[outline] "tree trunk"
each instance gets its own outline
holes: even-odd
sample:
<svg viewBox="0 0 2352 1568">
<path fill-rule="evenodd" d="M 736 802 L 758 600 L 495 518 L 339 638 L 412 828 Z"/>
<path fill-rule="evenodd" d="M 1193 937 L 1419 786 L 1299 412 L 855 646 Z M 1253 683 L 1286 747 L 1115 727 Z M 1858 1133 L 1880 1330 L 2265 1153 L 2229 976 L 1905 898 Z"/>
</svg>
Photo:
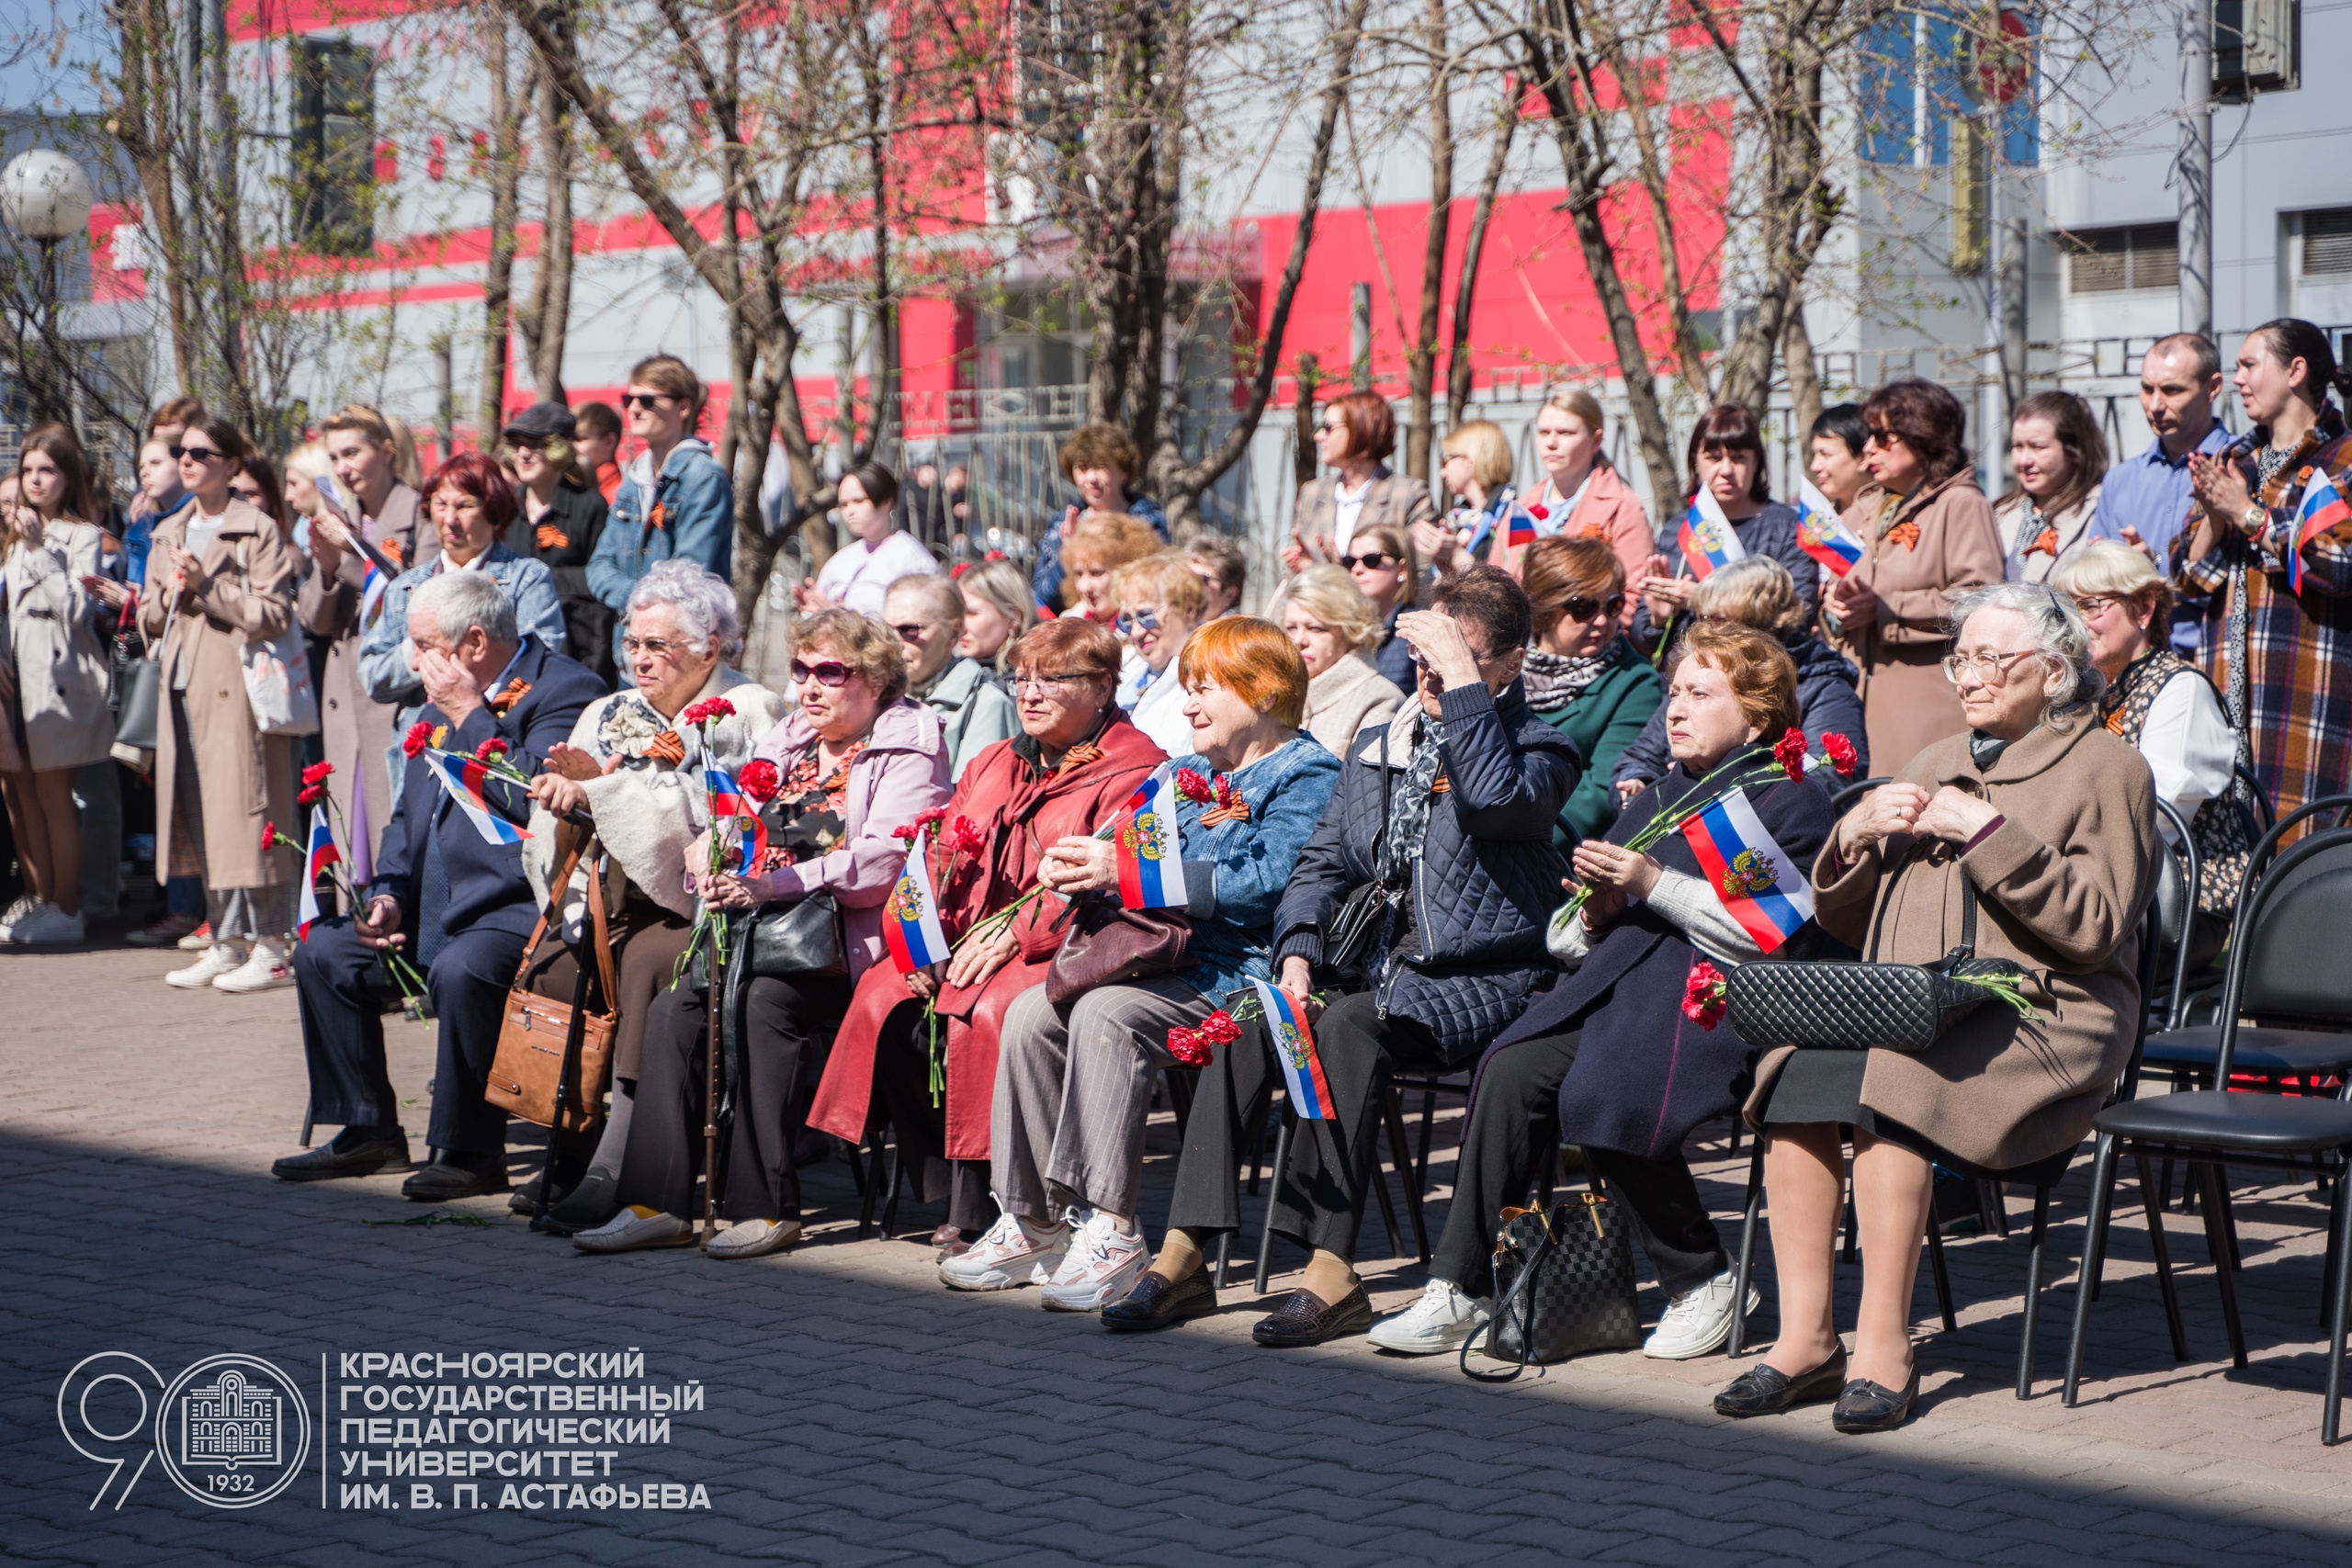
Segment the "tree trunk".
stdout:
<svg viewBox="0 0 2352 1568">
<path fill-rule="evenodd" d="M 898 467 L 894 432 L 901 430 L 899 319 L 891 256 L 893 191 L 889 159 L 893 107 L 888 78 L 890 62 L 871 53 L 864 60 L 866 122 L 865 146 L 870 184 L 871 301 L 875 315 L 876 346 L 873 410 L 865 452 L 870 458 Z"/>
<path fill-rule="evenodd" d="M 574 262 L 570 120 L 550 73 L 536 69 L 531 73 L 539 123 L 545 195 L 539 252 L 527 306 L 515 312 L 529 356 L 532 382 L 541 401 L 568 402 L 562 379 Z"/>
<path fill-rule="evenodd" d="M 1430 60 L 1430 197 L 1423 262 L 1420 303 L 1415 343 L 1408 357 L 1408 417 L 1404 457 L 1407 476 L 1426 482 L 1430 476 L 1430 457 L 1433 437 L 1433 394 L 1445 255 L 1450 229 L 1454 149 L 1451 121 L 1451 76 L 1447 67 L 1446 0 L 1428 0 L 1425 26 Z"/>
<path fill-rule="evenodd" d="M 132 0 L 112 10 L 121 59 L 120 104 L 111 127 L 139 178 L 144 207 L 144 224 L 156 254 L 148 270 L 163 281 L 177 384 L 182 393 L 192 393 L 200 385 L 202 349 L 195 313 L 198 265 L 191 255 L 174 176 L 175 109 L 179 95 L 174 91 L 171 61 L 172 32 L 161 0 Z"/>
<path fill-rule="evenodd" d="M 521 124 L 510 93 L 507 28 L 503 16 L 486 10 L 482 28 L 487 59 L 492 143 L 489 179 L 492 205 L 488 254 L 484 272 L 484 324 L 479 381 L 476 445 L 483 452 L 495 452 L 501 446 L 508 374 L 512 279 L 516 243 Z"/>
<path fill-rule="evenodd" d="M 1294 479 L 1302 487 L 1318 478 L 1320 464 L 1315 439 L 1317 423 L 1317 391 L 1324 380 L 1318 356 L 1311 351 L 1302 351 L 1294 361 L 1295 409 Z"/>
<path fill-rule="evenodd" d="M 1473 359 L 1470 350 L 1470 326 L 1483 246 L 1506 169 L 1510 151 L 1520 117 L 1516 101 L 1508 99 L 1502 107 L 1488 163 L 1474 207 L 1455 288 L 1449 355 L 1447 420 L 1450 428 L 1463 422 L 1473 389 Z"/>
<path fill-rule="evenodd" d="M 1781 351 L 1791 395 L 1792 432 L 1801 453 L 1806 453 L 1809 434 L 1823 408 L 1823 395 L 1801 299 L 1792 300 L 1784 318 Z"/>
</svg>

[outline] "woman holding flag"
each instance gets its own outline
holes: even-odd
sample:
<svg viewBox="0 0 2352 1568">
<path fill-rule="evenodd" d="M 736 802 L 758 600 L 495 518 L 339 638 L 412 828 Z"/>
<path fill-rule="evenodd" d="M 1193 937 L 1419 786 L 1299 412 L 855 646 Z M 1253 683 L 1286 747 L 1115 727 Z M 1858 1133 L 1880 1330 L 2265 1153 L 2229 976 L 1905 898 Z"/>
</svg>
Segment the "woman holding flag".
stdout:
<svg viewBox="0 0 2352 1568">
<path fill-rule="evenodd" d="M 1690 498 L 1676 530 L 1674 557 L 1655 555 L 1638 590 L 1642 601 L 1632 620 L 1631 636 L 1643 652 L 1655 654 L 1662 640 L 1670 641 L 1674 621 L 1687 614 L 1690 596 L 1699 582 L 1721 567 L 1747 556 L 1770 555 L 1788 569 L 1810 622 L 1819 597 L 1820 568 L 1800 541 L 1798 511 L 1770 499 L 1760 422 L 1745 405 L 1724 404 L 1711 409 L 1694 424 L 1685 456 Z"/>
<path fill-rule="evenodd" d="M 1454 1196 L 1421 1299 L 1372 1330 L 1374 1344 L 1408 1355 L 1453 1350 L 1491 1314 L 1490 1248 L 1500 1209 L 1521 1201 L 1538 1168 L 1562 1141 L 1581 1145 L 1612 1198 L 1625 1204 L 1669 1303 L 1644 1349 L 1656 1359 L 1693 1359 L 1721 1347 L 1734 1322 L 1733 1269 L 1680 1147 L 1692 1127 L 1733 1111 L 1756 1047 L 1690 1010 L 1694 981 L 1759 956 L 1803 957 L 1817 939 L 1804 874 L 1834 824 L 1826 793 L 1776 766 L 1772 747 L 1796 724 L 1796 668 L 1777 637 L 1745 626 L 1703 622 L 1683 642 L 1664 709 L 1672 767 L 1634 798 L 1604 840 L 1588 840 L 1574 852 L 1575 874 L 1593 890 L 1584 907 L 1566 906 L 1552 918 L 1547 945 L 1571 973 L 1503 1032 L 1480 1062 L 1464 1133 Z M 1660 818 L 1683 824 L 1644 852 L 1625 846 Z"/>
</svg>

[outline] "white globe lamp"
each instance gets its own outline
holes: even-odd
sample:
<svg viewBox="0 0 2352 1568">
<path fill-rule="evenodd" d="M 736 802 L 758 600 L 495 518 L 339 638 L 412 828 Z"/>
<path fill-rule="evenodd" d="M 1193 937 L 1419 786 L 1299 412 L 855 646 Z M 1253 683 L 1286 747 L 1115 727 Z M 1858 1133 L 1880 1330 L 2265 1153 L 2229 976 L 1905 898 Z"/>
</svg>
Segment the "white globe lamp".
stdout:
<svg viewBox="0 0 2352 1568">
<path fill-rule="evenodd" d="M 0 171 L 0 220 L 21 236 L 48 245 L 84 231 L 96 198 L 88 175 L 77 161 L 58 150 L 38 149 L 20 154 Z"/>
</svg>

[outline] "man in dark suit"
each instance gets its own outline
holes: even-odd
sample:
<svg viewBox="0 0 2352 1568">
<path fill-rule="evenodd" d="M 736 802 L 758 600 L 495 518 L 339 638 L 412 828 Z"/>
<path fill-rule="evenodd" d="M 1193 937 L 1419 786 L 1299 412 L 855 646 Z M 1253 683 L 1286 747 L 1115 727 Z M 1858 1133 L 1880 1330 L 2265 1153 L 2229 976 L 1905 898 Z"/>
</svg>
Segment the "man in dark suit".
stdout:
<svg viewBox="0 0 2352 1568">
<path fill-rule="evenodd" d="M 332 1142 L 276 1162 L 273 1174 L 291 1181 L 363 1176 L 410 1158 L 386 1069 L 379 1005 L 385 989 L 379 950 L 403 948 L 424 973 L 440 1028 L 426 1164 L 406 1181 L 402 1195 L 424 1202 L 505 1190 L 504 1111 L 484 1103 L 485 1077 L 493 1059 L 503 1004 L 537 913 L 517 844 L 490 843 L 424 760 L 411 760 L 379 848 L 364 911 L 314 926 L 294 959 L 314 1119 L 344 1127 Z M 428 697 L 418 722 L 440 731 L 438 749 L 462 756 L 495 738 L 521 773 L 537 775 L 550 747 L 569 739 L 581 712 L 605 691 L 586 668 L 518 634 L 513 603 L 487 574 L 453 570 L 420 587 L 407 606 L 413 662 Z M 518 825 L 528 820 L 531 800 L 521 787 L 492 776 L 482 785 L 491 812 Z"/>
</svg>

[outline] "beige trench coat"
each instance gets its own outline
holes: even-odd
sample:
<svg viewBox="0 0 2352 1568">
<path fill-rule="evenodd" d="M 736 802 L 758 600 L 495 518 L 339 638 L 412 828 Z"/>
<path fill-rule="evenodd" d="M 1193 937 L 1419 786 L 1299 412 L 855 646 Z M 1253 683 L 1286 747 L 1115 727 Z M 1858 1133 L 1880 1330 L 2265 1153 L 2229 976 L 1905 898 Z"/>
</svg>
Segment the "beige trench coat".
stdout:
<svg viewBox="0 0 2352 1568">
<path fill-rule="evenodd" d="M 1893 838 L 1839 874 L 1834 836 L 1813 869 L 1817 919 L 1825 931 L 1861 951 L 1891 963 L 1933 963 L 1961 941 L 1962 876 L 1974 885 L 1979 897 L 1978 955 L 2011 959 L 2048 980 L 2026 989 L 2040 1016 L 2029 1021 L 1997 1001 L 1982 1006 L 1922 1054 L 1869 1051 L 1860 1097 L 1866 1107 L 1973 1164 L 2008 1170 L 2078 1144 L 2131 1054 L 2141 1000 L 2136 971 L 2139 924 L 2155 888 L 2160 845 L 2151 773 L 2136 749 L 2082 715 L 2065 731 L 2044 726 L 2010 747 L 1980 776 L 1962 734 L 1934 744 L 1898 775 L 1932 792 L 1947 784 L 1991 800 L 2006 820 L 1964 856 L 1946 841 Z M 1761 1058 L 1747 1111 L 1753 1120 L 1792 1051 L 1782 1046 Z"/>
<path fill-rule="evenodd" d="M 89 620 L 90 600 L 79 579 L 100 572 L 101 529 L 90 523 L 64 520 L 46 525 L 40 544 L 10 548 L 3 569 L 8 609 L 7 624 L 18 680 L 18 699 L 29 755 L 22 761 L 33 772 L 50 772 L 107 761 L 116 726 L 107 705 L 110 668 L 107 652 Z"/>
<path fill-rule="evenodd" d="M 279 637 L 292 622 L 297 560 L 274 522 L 243 500 L 230 501 L 223 525 L 202 554 L 202 580 L 175 592 L 169 547 L 184 547 L 192 504 L 156 526 L 140 611 L 141 626 L 151 643 L 161 643 L 165 700 L 159 704 L 155 773 L 157 803 L 157 881 L 169 880 L 175 813 L 186 806 L 175 798 L 178 747 L 191 746 L 199 781 L 205 885 L 211 890 L 284 886 L 297 877 L 296 856 L 289 851 L 263 852 L 259 840 L 266 819 L 297 837 L 292 739 L 259 734 L 245 693 L 241 656 L 246 642 Z M 185 694 L 190 734 L 177 735 L 170 693 L 172 675 L 185 653 L 189 673 Z"/>
<path fill-rule="evenodd" d="M 1891 525 L 1909 521 L 1919 526 L 1916 543 L 1897 542 L 1882 525 L 1890 493 L 1869 487 L 1849 505 L 1843 518 L 1867 549 L 1849 580 L 1871 584 L 1881 601 L 1875 621 L 1844 628 L 1824 619 L 1833 641 L 1856 663 L 1872 764 L 1891 775 L 1931 743 L 1968 728 L 1956 692 L 1943 675 L 1939 664 L 1951 643 L 1945 618 L 1958 592 L 2004 580 L 2003 552 L 1991 508 L 1973 479 L 1963 473 L 1904 500 Z"/>
<path fill-rule="evenodd" d="M 354 821 L 354 784 L 366 787 L 368 864 L 395 803 L 388 761 L 397 705 L 373 702 L 357 676 L 368 561 L 356 552 L 345 551 L 333 578 L 312 570 L 301 584 L 296 608 L 306 633 L 331 640 L 319 688 L 322 755 L 336 770 L 328 782 L 332 797 L 345 824 Z M 437 541 L 423 517 L 419 494 L 408 485 L 396 483 L 387 496 L 380 516 L 360 519 L 362 536 L 390 555 L 396 567 L 417 564 L 437 553 Z"/>
<path fill-rule="evenodd" d="M 1394 474 L 1383 464 L 1370 481 L 1353 531 L 1382 525 L 1408 528 L 1413 522 L 1435 521 L 1437 513 L 1425 482 Z M 1303 485 L 1297 494 L 1293 527 L 1299 536 L 1334 558 L 1339 552 L 1332 545 L 1337 521 L 1337 476 L 1328 473 Z"/>
</svg>

